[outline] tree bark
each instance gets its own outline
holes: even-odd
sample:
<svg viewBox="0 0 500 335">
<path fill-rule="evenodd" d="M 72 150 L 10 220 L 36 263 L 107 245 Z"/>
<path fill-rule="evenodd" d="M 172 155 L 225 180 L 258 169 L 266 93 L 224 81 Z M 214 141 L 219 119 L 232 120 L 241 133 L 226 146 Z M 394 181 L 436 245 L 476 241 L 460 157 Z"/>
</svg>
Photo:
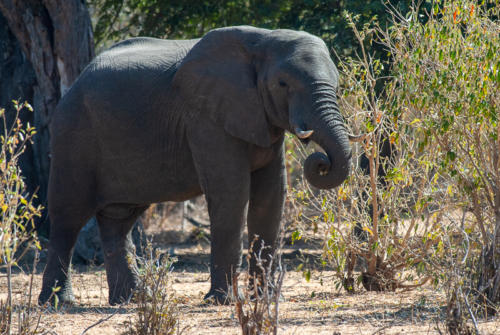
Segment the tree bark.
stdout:
<svg viewBox="0 0 500 335">
<path fill-rule="evenodd" d="M 36 84 L 36 79 L 34 71 L 29 61 L 25 58 L 17 40 L 8 27 L 6 20 L 0 12 L 0 107 L 7 110 L 6 115 L 8 122 L 12 122 L 14 111 L 12 101 L 14 99 L 21 101 L 33 101 L 34 91 L 34 87 Z M 31 145 L 20 158 L 19 163 L 23 172 L 29 194 L 33 194 L 36 190 L 36 183 L 32 149 Z M 20 117 L 23 122 L 33 124 L 33 113 L 29 113 L 22 111 Z"/>
<path fill-rule="evenodd" d="M 31 122 L 37 130 L 33 145 L 27 153 L 21 167 L 25 175 L 29 191 L 37 190 L 39 202 L 46 206 L 49 165 L 49 125 L 51 115 L 60 99 L 94 55 L 92 28 L 90 17 L 84 0 L 0 0 L 0 34 L 0 51 L 9 49 L 4 58 L 12 60 L 0 64 L 0 70 L 2 75 L 0 95 L 0 103 L 5 106 L 7 100 L 20 98 L 29 102 L 35 110 Z M 39 232 L 48 234 L 48 226 L 42 223 Z M 8 30 L 2 22 L 3 18 L 7 22 Z M 8 98 L 9 94 L 19 94 Z"/>
</svg>

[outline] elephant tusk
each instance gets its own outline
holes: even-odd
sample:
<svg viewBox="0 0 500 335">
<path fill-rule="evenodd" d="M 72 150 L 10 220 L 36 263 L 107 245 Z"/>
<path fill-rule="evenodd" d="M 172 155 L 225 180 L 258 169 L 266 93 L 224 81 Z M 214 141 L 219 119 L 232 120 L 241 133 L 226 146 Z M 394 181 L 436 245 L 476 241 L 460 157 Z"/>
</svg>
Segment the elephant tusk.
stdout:
<svg viewBox="0 0 500 335">
<path fill-rule="evenodd" d="M 296 135 L 301 139 L 306 139 L 310 137 L 314 132 L 314 130 L 309 130 L 305 131 L 303 130 L 298 127 L 296 127 L 295 130 Z"/>
</svg>

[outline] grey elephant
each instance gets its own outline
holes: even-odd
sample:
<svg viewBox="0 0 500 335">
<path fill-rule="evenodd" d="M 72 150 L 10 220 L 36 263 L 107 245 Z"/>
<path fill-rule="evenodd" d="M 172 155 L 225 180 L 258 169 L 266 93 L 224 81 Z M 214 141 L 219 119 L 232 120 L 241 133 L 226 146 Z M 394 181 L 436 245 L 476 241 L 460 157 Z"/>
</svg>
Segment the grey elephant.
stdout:
<svg viewBox="0 0 500 335">
<path fill-rule="evenodd" d="M 204 193 L 208 204 L 211 230 L 211 289 L 205 297 L 219 303 L 227 302 L 228 284 L 241 263 L 243 229 L 246 221 L 250 240 L 256 237 L 267 246 L 263 258 L 275 248 L 286 194 L 286 175 L 284 159 L 284 131 L 289 131 L 305 141 L 312 140 L 320 145 L 326 153 L 314 153 L 304 162 L 304 175 L 313 186 L 324 189 L 338 186 L 349 175 L 351 152 L 347 133 L 337 106 L 338 73 L 325 44 L 321 39 L 307 33 L 289 30 L 270 30 L 241 26 L 212 30 L 199 40 L 165 40 L 150 38 L 135 38 L 118 43 L 93 59 L 60 102 L 51 119 L 51 163 L 49 187 L 49 213 L 51 220 L 51 232 L 47 263 L 39 302 L 49 301 L 54 286 L 59 286 L 58 297 L 62 303 L 72 303 L 74 299 L 68 270 L 74 245 L 79 231 L 93 215 L 97 218 L 105 259 L 110 305 L 126 301 L 136 286 L 138 279 L 131 252 L 133 248 L 129 236 L 132 225 L 150 204 L 165 201 L 183 201 Z M 256 261 L 251 260 L 250 271 L 257 271 Z"/>
</svg>

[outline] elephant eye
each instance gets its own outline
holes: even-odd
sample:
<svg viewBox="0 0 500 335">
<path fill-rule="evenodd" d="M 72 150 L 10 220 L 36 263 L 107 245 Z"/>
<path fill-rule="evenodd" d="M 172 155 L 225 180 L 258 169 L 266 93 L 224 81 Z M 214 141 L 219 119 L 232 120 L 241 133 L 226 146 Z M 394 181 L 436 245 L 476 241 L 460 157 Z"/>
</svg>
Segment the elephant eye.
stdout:
<svg viewBox="0 0 500 335">
<path fill-rule="evenodd" d="M 280 86 L 283 87 L 287 87 L 288 85 L 282 80 L 280 80 L 279 83 Z"/>
</svg>

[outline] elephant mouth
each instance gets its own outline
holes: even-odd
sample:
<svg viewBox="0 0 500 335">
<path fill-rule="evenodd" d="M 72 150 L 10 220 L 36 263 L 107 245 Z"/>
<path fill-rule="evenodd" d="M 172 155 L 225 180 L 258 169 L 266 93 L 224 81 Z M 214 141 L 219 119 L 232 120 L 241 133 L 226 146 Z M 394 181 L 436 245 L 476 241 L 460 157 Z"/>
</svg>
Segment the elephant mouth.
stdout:
<svg viewBox="0 0 500 335">
<path fill-rule="evenodd" d="M 300 139 L 299 137 L 299 141 L 305 146 L 307 146 L 311 141 L 311 139 L 307 138 L 309 139 Z"/>
<path fill-rule="evenodd" d="M 315 152 L 308 156 L 304 163 L 304 175 L 307 181 L 313 186 L 320 189 L 330 189 L 338 186 L 349 176 L 351 161 L 351 151 L 348 137 L 344 130 L 344 126 L 337 125 L 334 127 L 326 127 L 317 131 L 311 136 L 305 139 L 299 139 L 302 141 L 310 141 L 311 139 L 322 148 L 325 152 Z"/>
</svg>

